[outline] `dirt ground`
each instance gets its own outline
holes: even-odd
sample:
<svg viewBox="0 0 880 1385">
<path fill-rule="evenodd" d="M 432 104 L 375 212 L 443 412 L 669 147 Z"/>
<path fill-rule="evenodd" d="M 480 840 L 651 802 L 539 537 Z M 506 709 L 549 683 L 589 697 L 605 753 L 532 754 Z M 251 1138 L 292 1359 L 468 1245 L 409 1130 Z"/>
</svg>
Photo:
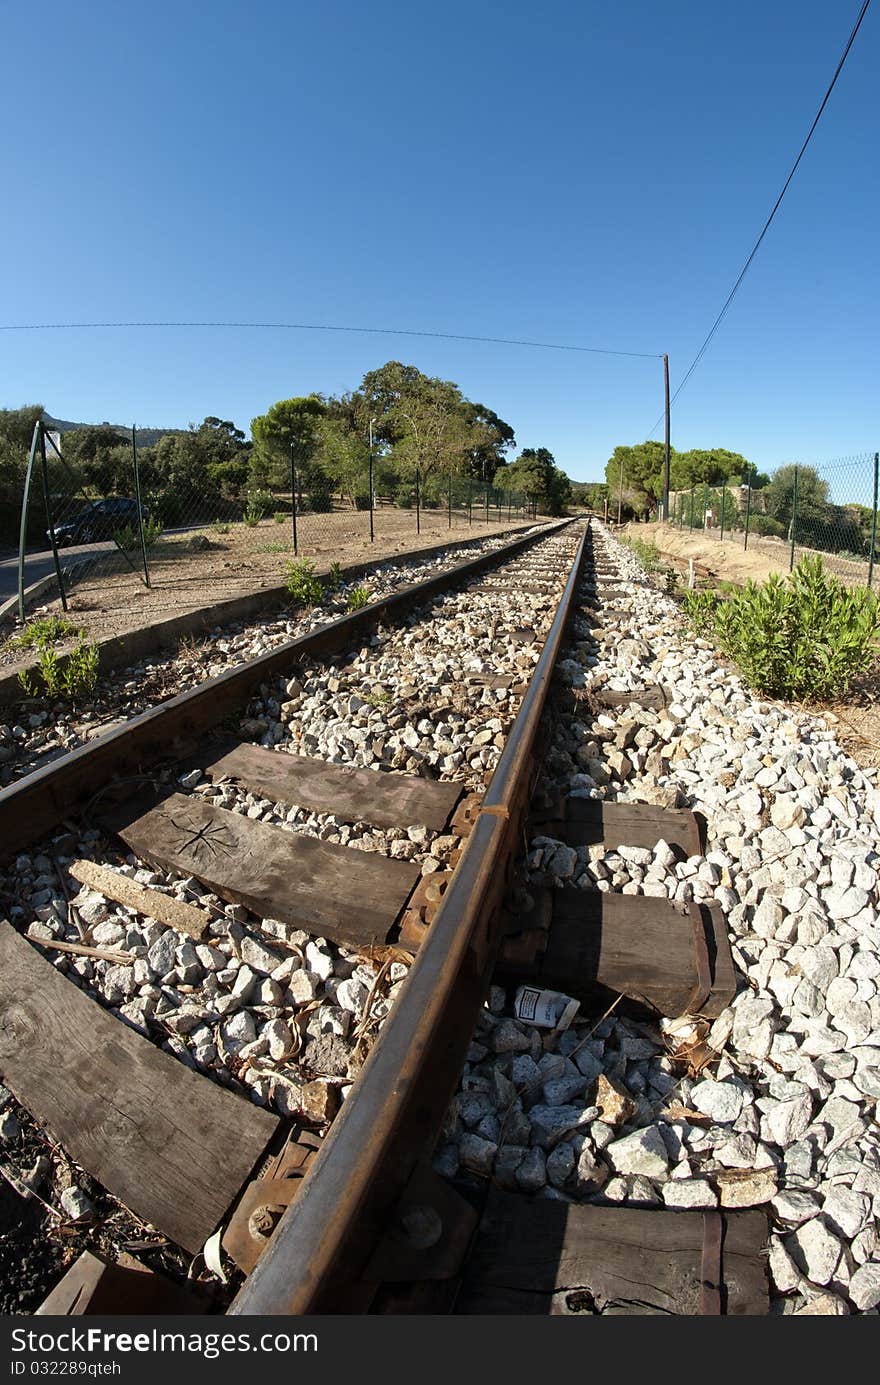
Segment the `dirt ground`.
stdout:
<svg viewBox="0 0 880 1385">
<path fill-rule="evenodd" d="M 116 635 L 229 598 L 283 583 L 286 563 L 293 556 L 290 522 L 280 525 L 270 517 L 253 528 L 232 523 L 224 533 L 213 527 L 161 539 L 149 554 L 151 588 L 117 556 L 112 559 L 112 566 L 75 581 L 68 596 L 69 616 L 93 639 Z M 446 511 L 423 511 L 418 535 L 414 510 L 378 509 L 375 518 L 375 543 L 369 542 L 369 513 L 344 511 L 302 517 L 298 527 L 298 556 L 312 559 L 319 570 L 336 561 L 343 565 L 392 559 L 398 554 L 449 542 L 483 538 L 516 527 L 530 527 L 535 521 L 516 520 L 484 523 L 483 512 L 474 511 L 472 526 L 465 515 L 453 512 L 453 527 L 449 529 Z M 60 599 L 41 604 L 40 611 L 61 612 Z M 210 547 L 201 551 L 193 547 L 193 540 L 209 542 Z"/>
<path fill-rule="evenodd" d="M 719 530 L 687 530 L 664 524 L 628 524 L 621 530 L 625 535 L 655 543 L 663 555 L 675 560 L 677 565 L 686 570 L 689 558 L 719 579 L 743 584 L 749 577 L 759 582 L 774 572 L 786 576 L 790 565 L 790 545 L 782 539 L 750 534 L 748 549 L 744 550 L 742 533 L 734 533 L 721 542 Z M 848 585 L 862 586 L 867 582 L 867 561 L 852 561 L 823 552 L 818 554 L 827 568 Z M 796 562 L 803 554 L 817 551 L 804 549 L 798 545 L 795 551 Z"/>
<path fill-rule="evenodd" d="M 701 586 L 707 584 L 701 568 L 717 580 L 743 584 L 749 578 L 761 582 L 772 572 L 788 574 L 789 549 L 778 540 L 781 555 L 778 559 L 762 549 L 743 549 L 741 535 L 732 541 L 722 543 L 703 533 L 680 530 L 671 525 L 629 524 L 620 531 L 623 536 L 641 539 L 655 543 L 662 556 L 671 560 L 679 572 L 686 572 L 689 558 L 694 558 Z M 818 706 L 813 704 L 803 709 L 825 716 L 841 747 L 863 768 L 878 770 L 880 763 L 880 667 L 876 667 L 852 689 L 845 699 Z M 844 560 L 838 560 L 833 569 L 837 575 L 855 577 L 855 568 L 860 568 L 859 586 L 865 582 L 866 565 L 846 564 Z M 852 568 L 852 574 L 837 573 L 837 566 Z"/>
</svg>

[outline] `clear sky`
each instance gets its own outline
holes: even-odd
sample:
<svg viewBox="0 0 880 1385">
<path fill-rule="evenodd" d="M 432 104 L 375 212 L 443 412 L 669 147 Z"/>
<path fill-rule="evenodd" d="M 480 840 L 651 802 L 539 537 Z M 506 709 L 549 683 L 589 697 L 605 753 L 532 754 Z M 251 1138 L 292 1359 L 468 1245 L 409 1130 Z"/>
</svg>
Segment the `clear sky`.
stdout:
<svg viewBox="0 0 880 1385">
<path fill-rule="evenodd" d="M 0 95 L 2 322 L 221 319 L 349 324 L 543 340 L 669 355 L 673 388 L 688 366 L 746 258 L 808 129 L 859 9 L 857 0 L 542 0 L 448 0 L 442 5 L 396 0 L 152 0 L 147 6 L 78 0 L 7 4 L 2 13 L 5 59 Z M 790 459 L 811 462 L 880 446 L 878 235 L 880 5 L 872 5 L 809 150 L 732 309 L 673 412 L 673 445 L 739 450 L 765 470 Z M 662 361 L 411 338 L 285 331 L 83 330 L 67 332 L 0 332 L 0 407 L 40 401 L 59 418 L 174 427 L 215 414 L 244 426 L 279 397 L 354 388 L 365 371 L 395 358 L 454 381 L 512 423 L 520 446 L 547 446 L 573 478 L 598 478 L 615 444 L 643 440 L 662 412 Z"/>
</svg>

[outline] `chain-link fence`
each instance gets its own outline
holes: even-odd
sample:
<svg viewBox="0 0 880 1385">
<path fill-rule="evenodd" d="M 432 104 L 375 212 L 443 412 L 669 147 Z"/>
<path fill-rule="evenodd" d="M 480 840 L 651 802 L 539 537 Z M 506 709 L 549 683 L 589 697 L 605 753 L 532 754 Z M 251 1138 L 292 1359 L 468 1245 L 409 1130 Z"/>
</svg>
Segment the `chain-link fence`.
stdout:
<svg viewBox="0 0 880 1385">
<path fill-rule="evenodd" d="M 123 432 L 108 425 L 59 436 L 39 421 L 35 427 L 22 496 L 19 553 L 19 609 L 24 618 L 24 589 L 31 583 L 36 557 L 42 560 L 40 575 L 56 573 L 65 610 L 70 590 L 122 570 L 145 585 L 198 584 L 197 567 L 204 575 L 204 585 L 222 590 L 218 570 L 282 577 L 285 555 L 332 560 L 358 546 L 398 550 L 441 539 L 451 531 L 479 533 L 480 527 L 505 525 L 537 518 L 535 503 L 518 493 L 451 472 L 414 470 L 404 479 L 378 460 L 348 485 L 330 481 L 320 467 L 290 457 L 289 465 L 256 477 L 246 450 L 237 444 L 218 462 L 216 445 L 204 465 L 192 440 L 206 431 L 184 436 L 188 445 L 178 461 L 173 441 L 151 446 L 148 430 Z M 217 420 L 206 420 L 224 430 L 232 427 Z"/>
<path fill-rule="evenodd" d="M 829 569 L 851 585 L 873 584 L 878 558 L 878 454 L 868 452 L 815 465 L 791 464 L 778 468 L 762 486 L 753 486 L 753 472 L 740 484 L 710 485 L 702 482 L 670 495 L 670 523 L 684 530 L 698 530 L 714 540 L 740 543 L 746 549 L 762 552 L 778 560 L 781 570 L 791 570 L 803 555 L 818 554 Z"/>
</svg>

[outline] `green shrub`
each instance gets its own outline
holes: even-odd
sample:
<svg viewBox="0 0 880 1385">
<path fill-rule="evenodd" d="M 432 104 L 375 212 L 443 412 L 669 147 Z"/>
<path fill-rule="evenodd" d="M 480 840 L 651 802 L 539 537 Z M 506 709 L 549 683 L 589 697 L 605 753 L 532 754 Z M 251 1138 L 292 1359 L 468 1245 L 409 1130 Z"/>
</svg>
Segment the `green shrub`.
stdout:
<svg viewBox="0 0 880 1385">
<path fill-rule="evenodd" d="M 229 523 L 218 519 L 212 525 L 213 530 L 220 535 L 226 535 L 230 533 L 231 527 Z"/>
<path fill-rule="evenodd" d="M 311 493 L 309 497 L 309 507 L 313 513 L 328 513 L 332 511 L 332 496 L 328 493 Z"/>
<path fill-rule="evenodd" d="M 371 509 L 369 494 L 359 494 L 354 496 L 354 508 L 359 511 L 365 511 Z"/>
<path fill-rule="evenodd" d="M 788 531 L 782 523 L 771 516 L 763 514 L 751 514 L 749 521 L 749 531 L 762 536 L 771 536 L 781 538 L 786 538 Z"/>
<path fill-rule="evenodd" d="M 333 562 L 330 566 L 328 573 L 327 585 L 329 590 L 333 592 L 337 592 L 342 584 L 343 578 L 343 570 L 340 562 Z"/>
<path fill-rule="evenodd" d="M 288 519 L 288 515 L 282 511 L 274 511 L 274 517 L 275 523 L 281 525 Z"/>
<path fill-rule="evenodd" d="M 63 660 L 49 644 L 41 648 L 36 667 L 32 672 L 24 670 L 19 674 L 19 681 L 27 696 L 45 695 L 49 697 L 63 696 L 71 700 L 90 695 L 97 684 L 98 668 L 98 648 L 80 638 L 74 650 Z"/>
<path fill-rule="evenodd" d="M 124 551 L 131 551 L 139 541 L 139 532 L 132 525 L 128 524 L 121 529 L 114 531 L 113 538 L 118 547 Z"/>
<path fill-rule="evenodd" d="M 750 580 L 743 589 L 709 609 L 709 603 L 700 600 L 709 594 L 694 594 L 692 601 L 723 652 L 735 661 L 748 684 L 764 695 L 794 700 L 825 700 L 845 694 L 855 678 L 868 670 L 874 660 L 880 628 L 880 605 L 873 593 L 864 588 L 848 588 L 825 569 L 820 557 L 804 557 L 787 579 L 773 573 L 762 585 Z"/>
<path fill-rule="evenodd" d="M 347 606 L 350 611 L 357 611 L 369 604 L 371 593 L 367 587 L 360 585 L 351 589 L 347 597 Z"/>
<path fill-rule="evenodd" d="M 249 527 L 254 527 L 268 514 L 273 511 L 274 499 L 270 491 L 260 489 L 248 491 L 246 503 L 243 514 L 243 522 Z"/>
<path fill-rule="evenodd" d="M 657 545 L 652 541 L 648 541 L 633 537 L 629 537 L 623 540 L 639 561 L 647 573 L 657 571 L 661 565 L 661 556 Z"/>
<path fill-rule="evenodd" d="M 413 507 L 415 502 L 414 491 L 413 487 L 408 484 L 401 484 L 395 489 L 393 498 L 394 504 L 397 508 L 409 509 Z"/>
<path fill-rule="evenodd" d="M 45 648 L 62 640 L 83 634 L 82 630 L 67 617 L 53 614 L 48 616 L 35 619 L 30 622 L 18 633 L 10 637 L 6 643 L 7 649 Z"/>
<path fill-rule="evenodd" d="M 127 524 L 121 529 L 114 532 L 113 537 L 119 548 L 127 552 L 140 546 L 140 533 L 138 528 L 131 524 Z M 159 518 L 145 520 L 143 526 L 144 542 L 147 547 L 153 546 L 163 534 L 163 525 Z"/>
<path fill-rule="evenodd" d="M 315 574 L 314 563 L 308 559 L 290 560 L 285 569 L 285 584 L 288 592 L 296 603 L 306 605 L 319 604 L 324 596 L 322 582 Z"/>
<path fill-rule="evenodd" d="M 682 594 L 682 606 L 697 636 L 710 636 L 714 633 L 715 625 L 715 616 L 719 600 L 717 593 L 708 591 L 685 590 Z"/>
</svg>

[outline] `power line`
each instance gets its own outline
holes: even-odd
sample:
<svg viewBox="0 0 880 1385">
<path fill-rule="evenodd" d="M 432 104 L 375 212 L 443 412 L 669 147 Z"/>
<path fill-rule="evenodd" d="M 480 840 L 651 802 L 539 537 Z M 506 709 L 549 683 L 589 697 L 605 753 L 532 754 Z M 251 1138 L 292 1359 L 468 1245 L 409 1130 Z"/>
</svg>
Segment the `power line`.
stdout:
<svg viewBox="0 0 880 1385">
<path fill-rule="evenodd" d="M 722 308 L 684 376 L 675 390 L 670 401 L 670 407 L 678 397 L 701 360 L 733 301 L 780 206 L 803 156 L 809 144 L 844 65 L 871 0 L 863 0 L 860 12 L 815 117 L 779 195 L 741 271 Z M 662 414 L 650 431 L 649 438 L 655 431 L 666 415 Z"/>
<path fill-rule="evenodd" d="M 116 322 L 87 322 L 0 324 L 0 331 L 58 331 L 88 329 L 210 329 L 307 331 L 405 336 L 509 345 L 513 346 L 637 358 L 662 359 L 662 353 L 638 352 L 527 340 L 405 329 L 283 322 L 177 321 L 120 321 Z"/>
</svg>

